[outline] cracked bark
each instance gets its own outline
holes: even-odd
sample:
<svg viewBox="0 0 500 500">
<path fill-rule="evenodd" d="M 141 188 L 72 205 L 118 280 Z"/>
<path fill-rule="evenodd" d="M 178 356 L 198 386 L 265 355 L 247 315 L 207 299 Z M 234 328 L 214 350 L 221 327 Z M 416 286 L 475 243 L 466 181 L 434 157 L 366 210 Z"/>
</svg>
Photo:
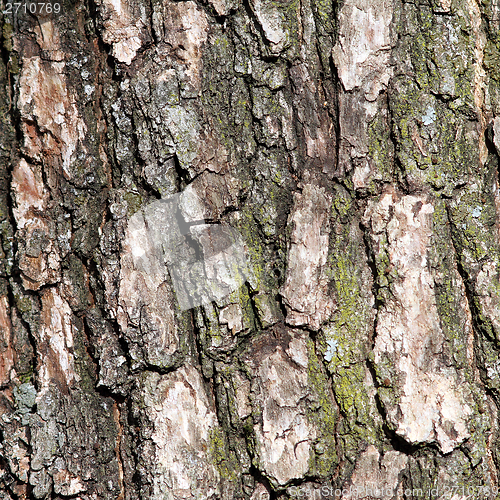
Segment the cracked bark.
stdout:
<svg viewBox="0 0 500 500">
<path fill-rule="evenodd" d="M 167 499 L 358 498 L 370 495 L 382 498 L 494 499 L 498 483 L 498 404 L 500 400 L 500 179 L 500 5 L 498 0 L 430 0 L 421 4 L 383 0 L 277 2 L 224 0 L 161 2 L 94 0 L 62 5 L 61 15 L 42 18 L 3 15 L 0 76 L 0 499 Z M 136 211 L 182 190 L 198 202 L 182 208 L 185 223 L 203 220 L 233 226 L 245 239 L 252 271 L 243 287 L 220 300 L 185 311 L 179 309 L 170 276 L 136 267 L 127 222 Z"/>
</svg>

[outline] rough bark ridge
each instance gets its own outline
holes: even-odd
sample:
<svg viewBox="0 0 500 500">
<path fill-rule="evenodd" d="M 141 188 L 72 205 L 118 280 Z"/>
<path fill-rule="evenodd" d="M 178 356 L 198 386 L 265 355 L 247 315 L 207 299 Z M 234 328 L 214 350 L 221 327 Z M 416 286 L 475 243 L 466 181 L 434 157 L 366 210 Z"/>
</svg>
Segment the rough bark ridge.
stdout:
<svg viewBox="0 0 500 500">
<path fill-rule="evenodd" d="M 0 119 L 0 499 L 162 499 L 363 498 L 496 498 L 500 388 L 500 201 L 498 160 L 500 151 L 500 1 L 424 0 L 419 4 L 400 0 L 290 1 L 238 0 L 160 1 L 89 0 L 63 3 L 59 16 L 2 16 Z M 186 189 L 198 200 L 199 218 L 231 225 L 244 235 L 253 271 L 244 286 L 224 299 L 186 311 L 179 309 L 169 276 L 136 269 L 127 242 L 127 219 L 151 202 Z"/>
</svg>

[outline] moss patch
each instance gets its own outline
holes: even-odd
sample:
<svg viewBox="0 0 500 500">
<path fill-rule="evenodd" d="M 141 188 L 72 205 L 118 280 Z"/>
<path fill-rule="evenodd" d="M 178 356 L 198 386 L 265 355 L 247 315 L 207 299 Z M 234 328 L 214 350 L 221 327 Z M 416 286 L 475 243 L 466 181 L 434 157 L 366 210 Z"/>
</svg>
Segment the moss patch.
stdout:
<svg viewBox="0 0 500 500">
<path fill-rule="evenodd" d="M 308 339 L 307 343 L 308 351 L 308 381 L 318 399 L 318 406 L 311 406 L 307 417 L 312 421 L 318 430 L 319 436 L 314 444 L 314 448 L 310 457 L 310 473 L 322 478 L 326 478 L 330 476 L 338 462 L 335 436 L 339 416 L 337 411 L 332 402 L 332 395 L 328 380 L 316 355 L 312 340 Z"/>
<path fill-rule="evenodd" d="M 226 438 L 222 430 L 218 427 L 210 430 L 209 439 L 209 451 L 212 461 L 220 475 L 221 478 L 231 481 L 236 481 L 238 478 L 239 465 L 236 457 L 234 453 L 230 452 Z"/>
</svg>

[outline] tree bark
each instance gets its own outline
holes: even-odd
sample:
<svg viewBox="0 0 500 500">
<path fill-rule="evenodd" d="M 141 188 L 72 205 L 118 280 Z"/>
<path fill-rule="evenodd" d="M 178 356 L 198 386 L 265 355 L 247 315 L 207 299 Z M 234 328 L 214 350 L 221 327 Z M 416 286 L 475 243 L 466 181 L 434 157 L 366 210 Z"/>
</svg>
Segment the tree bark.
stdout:
<svg viewBox="0 0 500 500">
<path fill-rule="evenodd" d="M 110 499 L 129 500 L 337 498 L 431 499 L 497 499 L 500 314 L 500 1 L 428 0 L 417 3 L 394 0 L 297 1 L 229 0 L 178 1 L 62 0 L 59 13 L 3 15 L 0 72 L 0 499 Z M 169 269 L 138 268 L 130 226 L 132 217 L 178 193 L 188 193 L 199 219 L 236 229 L 245 241 L 249 271 L 245 284 L 223 297 L 183 310 Z"/>
</svg>

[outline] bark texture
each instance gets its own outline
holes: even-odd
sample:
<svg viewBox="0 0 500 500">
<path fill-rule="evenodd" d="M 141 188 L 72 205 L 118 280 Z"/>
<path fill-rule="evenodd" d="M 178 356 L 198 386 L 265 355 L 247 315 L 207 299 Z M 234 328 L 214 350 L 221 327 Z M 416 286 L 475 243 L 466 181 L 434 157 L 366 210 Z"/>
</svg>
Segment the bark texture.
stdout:
<svg viewBox="0 0 500 500">
<path fill-rule="evenodd" d="M 498 498 L 498 406 L 500 402 L 500 0 L 347 0 L 339 3 L 322 0 L 130 0 L 62 0 L 60 13 L 45 17 L 4 15 L 1 19 L 0 104 L 0 499 L 142 500 L 336 498 L 433 499 L 454 500 Z M 245 284 L 222 299 L 184 311 L 179 307 L 169 272 L 136 265 L 128 220 L 153 202 L 187 190 L 194 204 L 182 208 L 187 220 L 207 220 L 236 228 L 246 243 L 251 271 Z"/>
</svg>

